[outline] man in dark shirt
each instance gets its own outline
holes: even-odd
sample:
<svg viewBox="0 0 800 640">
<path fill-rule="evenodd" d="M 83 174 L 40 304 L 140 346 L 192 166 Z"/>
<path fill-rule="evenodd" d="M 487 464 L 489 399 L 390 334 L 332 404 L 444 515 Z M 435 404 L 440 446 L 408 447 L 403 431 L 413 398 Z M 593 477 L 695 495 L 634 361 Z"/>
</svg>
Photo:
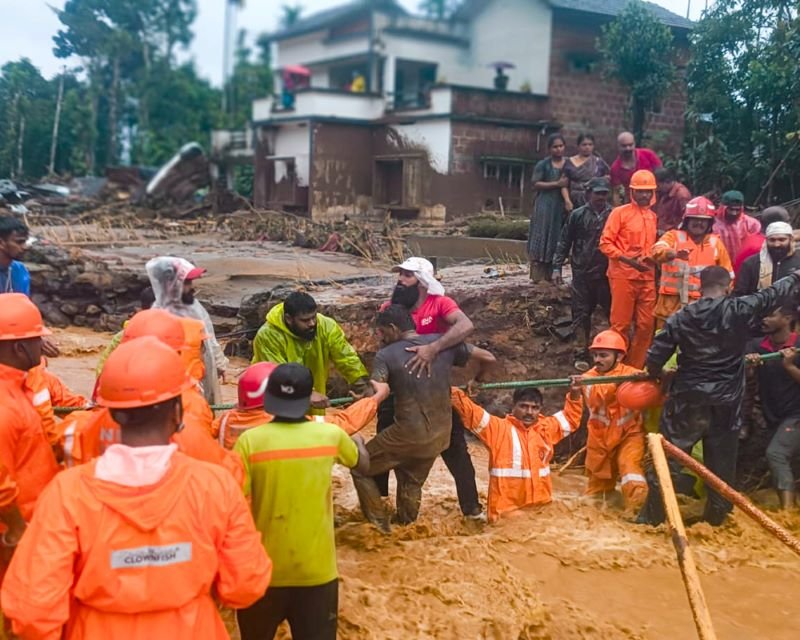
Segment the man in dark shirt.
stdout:
<svg viewBox="0 0 800 640">
<path fill-rule="evenodd" d="M 784 304 L 762 320 L 761 327 L 766 337 L 753 339 L 748 346 L 747 363 L 758 367 L 756 372 L 763 413 L 768 427 L 774 433 L 766 453 L 782 509 L 792 509 L 796 504 L 795 479 L 792 470 L 792 463 L 800 454 L 800 358 L 796 349 L 800 346 L 800 337 L 793 329 L 796 319 L 796 306 Z M 783 358 L 762 363 L 759 355 L 782 352 Z"/>
<path fill-rule="evenodd" d="M 664 438 L 687 453 L 702 439 L 705 465 L 729 485 L 735 480 L 740 414 L 744 385 L 744 358 L 747 343 L 743 339 L 752 318 L 767 314 L 784 302 L 800 279 L 800 270 L 753 295 L 738 297 L 729 296 L 731 274 L 723 267 L 709 266 L 700 273 L 702 298 L 685 307 L 667 319 L 663 330 L 656 334 L 647 356 L 646 367 L 651 376 L 658 377 L 677 348 L 678 369 L 669 391 L 669 396 L 664 406 L 659 427 Z M 647 502 L 639 517 L 640 522 L 654 524 L 663 522 L 665 515 L 656 476 L 650 466 L 647 475 L 650 488 Z M 733 505 L 710 488 L 703 518 L 713 526 L 721 525 Z M 679 477 L 681 465 L 670 459 L 670 468 L 674 481 Z"/>
<path fill-rule="evenodd" d="M 462 343 L 439 352 L 431 364 L 431 377 L 409 374 L 408 364 L 413 356 L 407 349 L 414 346 L 427 345 L 440 338 L 439 334 L 418 335 L 415 329 L 415 324 L 407 308 L 394 304 L 380 312 L 377 321 L 377 329 L 384 347 L 376 354 L 373 366 L 372 379 L 381 382 L 388 382 L 394 396 L 394 422 L 366 444 L 370 457 L 370 468 L 362 473 L 352 473 L 364 517 L 384 531 L 389 532 L 389 515 L 382 501 L 378 485 L 372 476 L 394 469 L 397 480 L 397 521 L 402 524 L 414 522 L 418 515 L 422 487 L 437 456 L 449 446 L 452 426 L 451 388 L 451 366 L 464 366 L 470 361 L 479 362 L 479 370 L 474 379 L 480 380 L 495 358 L 487 351 Z"/>
<path fill-rule="evenodd" d="M 587 185 L 587 204 L 572 211 L 562 231 L 553 262 L 552 282 L 562 284 L 562 266 L 569 256 L 572 270 L 571 299 L 573 331 L 577 332 L 578 349 L 575 366 L 588 371 L 589 356 L 588 351 L 592 314 L 599 304 L 606 315 L 610 313 L 611 298 L 607 276 L 608 259 L 599 249 L 599 239 L 612 208 L 608 202 L 610 184 L 607 178 L 592 178 Z"/>
<path fill-rule="evenodd" d="M 800 267 L 800 254 L 795 251 L 793 229 L 788 222 L 779 221 L 769 224 L 765 231 L 766 240 L 760 252 L 744 260 L 736 277 L 734 295 L 747 295 L 769 286 Z"/>
</svg>

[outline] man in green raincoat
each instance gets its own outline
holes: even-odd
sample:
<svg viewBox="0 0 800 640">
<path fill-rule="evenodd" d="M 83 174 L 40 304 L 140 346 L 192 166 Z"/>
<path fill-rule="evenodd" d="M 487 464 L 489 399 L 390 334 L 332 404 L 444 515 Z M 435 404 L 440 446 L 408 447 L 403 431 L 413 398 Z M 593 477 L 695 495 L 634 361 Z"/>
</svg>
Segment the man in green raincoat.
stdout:
<svg viewBox="0 0 800 640">
<path fill-rule="evenodd" d="M 302 364 L 312 371 L 314 382 L 314 392 L 312 396 L 312 407 L 322 409 L 329 403 L 325 393 L 331 363 L 356 393 L 369 392 L 369 374 L 355 350 L 348 342 L 342 329 L 335 320 L 317 312 L 317 304 L 311 296 L 303 292 L 292 292 L 284 302 L 277 305 L 268 312 L 265 323 L 259 330 L 253 342 L 253 363 L 265 361 L 280 364 L 293 362 Z"/>
</svg>

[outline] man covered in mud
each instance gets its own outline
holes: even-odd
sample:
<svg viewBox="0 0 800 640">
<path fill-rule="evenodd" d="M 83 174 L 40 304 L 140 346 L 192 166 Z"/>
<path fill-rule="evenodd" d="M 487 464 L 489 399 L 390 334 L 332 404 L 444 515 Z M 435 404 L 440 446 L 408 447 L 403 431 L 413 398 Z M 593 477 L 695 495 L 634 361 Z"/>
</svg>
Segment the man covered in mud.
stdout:
<svg viewBox="0 0 800 640">
<path fill-rule="evenodd" d="M 700 273 L 701 298 L 667 319 L 664 329 L 657 334 L 647 356 L 647 370 L 653 376 L 660 376 L 664 366 L 676 350 L 678 367 L 661 415 L 660 431 L 664 438 L 687 453 L 702 439 L 705 465 L 729 485 L 735 480 L 741 405 L 744 388 L 746 337 L 751 321 L 769 312 L 785 302 L 800 279 L 800 269 L 752 295 L 737 297 L 730 296 L 731 276 L 726 268 L 710 265 Z M 656 475 L 648 468 L 649 498 L 637 521 L 647 524 L 660 524 L 665 517 Z M 709 488 L 703 518 L 713 526 L 721 526 L 732 507 L 731 503 Z M 673 479 L 677 479 L 681 465 L 670 459 L 669 464 Z"/>
<path fill-rule="evenodd" d="M 370 462 L 369 469 L 353 476 L 361 507 L 366 518 L 384 532 L 390 532 L 390 516 L 383 502 L 374 476 L 394 469 L 397 479 L 397 523 L 408 524 L 416 520 L 420 505 L 422 487 L 436 458 L 449 445 L 452 426 L 452 412 L 450 394 L 452 366 L 465 366 L 472 360 L 480 365 L 475 379 L 480 381 L 495 360 L 488 351 L 462 343 L 439 352 L 431 363 L 431 377 L 409 375 L 408 364 L 412 357 L 408 348 L 428 345 L 441 338 L 439 334 L 418 335 L 408 308 L 394 304 L 379 312 L 376 324 L 383 347 L 376 355 L 371 379 L 388 383 L 394 395 L 394 421 L 366 444 Z"/>
<path fill-rule="evenodd" d="M 491 415 L 460 389 L 451 388 L 452 403 L 466 427 L 476 435 L 489 450 L 489 485 L 487 507 L 489 522 L 495 522 L 501 515 L 527 507 L 550 503 L 552 499 L 552 484 L 549 465 L 554 453 L 554 445 L 580 426 L 581 407 L 569 404 L 553 416 L 540 415 L 543 401 L 542 393 L 537 388 L 522 388 L 514 391 L 512 412 L 503 418 Z"/>
<path fill-rule="evenodd" d="M 219 404 L 222 400 L 219 377 L 223 377 L 228 364 L 228 360 L 216 339 L 214 328 L 209 314 L 195 296 L 194 281 L 204 275 L 206 270 L 195 266 L 183 258 L 164 256 L 149 260 L 145 266 L 155 298 L 153 308 L 164 309 L 177 316 L 201 321 L 205 329 L 201 355 L 204 367 L 203 377 L 201 381 L 205 397 L 210 404 Z"/>
<path fill-rule="evenodd" d="M 431 377 L 432 365 L 438 353 L 461 343 L 474 331 L 474 325 L 453 299 L 445 295 L 445 288 L 435 277 L 433 264 L 425 258 L 411 257 L 393 269 L 399 276 L 390 302 L 383 303 L 381 308 L 385 309 L 391 304 L 401 305 L 409 311 L 418 335 L 437 334 L 437 338 L 426 344 L 407 347 L 413 356 L 406 365 L 411 375 Z M 468 451 L 463 424 L 458 414 L 453 411 L 449 446 L 442 452 L 442 458 L 454 479 L 461 512 L 469 519 L 485 520 L 485 515 L 481 506 L 475 480 L 475 471 Z M 379 432 L 391 425 L 394 419 L 392 397 L 379 408 L 377 428 Z M 379 475 L 376 480 L 383 496 L 388 496 L 388 473 Z"/>
</svg>

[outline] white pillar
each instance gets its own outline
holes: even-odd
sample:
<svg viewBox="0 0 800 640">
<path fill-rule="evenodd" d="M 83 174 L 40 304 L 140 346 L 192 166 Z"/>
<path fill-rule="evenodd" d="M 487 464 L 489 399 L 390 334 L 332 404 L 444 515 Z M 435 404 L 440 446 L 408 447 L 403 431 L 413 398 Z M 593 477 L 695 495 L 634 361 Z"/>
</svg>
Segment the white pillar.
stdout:
<svg viewBox="0 0 800 640">
<path fill-rule="evenodd" d="M 384 58 L 383 77 L 383 81 L 384 95 L 388 109 L 393 109 L 395 96 L 394 97 L 396 66 L 396 59 L 394 55 L 388 55 Z"/>
</svg>

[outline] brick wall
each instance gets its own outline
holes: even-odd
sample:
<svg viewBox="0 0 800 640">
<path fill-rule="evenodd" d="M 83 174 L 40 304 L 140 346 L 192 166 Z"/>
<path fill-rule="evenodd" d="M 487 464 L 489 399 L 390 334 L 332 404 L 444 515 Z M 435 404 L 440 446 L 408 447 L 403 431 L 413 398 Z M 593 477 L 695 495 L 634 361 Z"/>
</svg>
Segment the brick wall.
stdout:
<svg viewBox="0 0 800 640">
<path fill-rule="evenodd" d="M 532 122 L 550 119 L 550 106 L 547 96 L 514 92 L 502 92 L 466 87 L 452 86 L 452 113 L 459 115 L 479 116 L 489 118 L 504 118 L 515 120 Z"/>
<path fill-rule="evenodd" d="M 620 131 L 631 128 L 631 118 L 628 108 L 627 91 L 616 82 L 604 78 L 597 62 L 590 71 L 575 69 L 569 59 L 577 53 L 582 54 L 582 60 L 599 59 L 596 49 L 596 41 L 600 34 L 600 24 L 596 21 L 588 22 L 573 14 L 554 12 L 553 21 L 549 92 L 553 119 L 562 123 L 570 154 L 573 150 L 578 132 L 585 131 L 595 134 L 598 152 L 610 163 L 616 156 L 616 137 Z M 653 148 L 662 154 L 675 155 L 680 150 L 684 129 L 684 114 L 687 99 L 685 82 L 681 79 L 674 84 L 659 113 L 650 115 L 647 120 L 645 145 Z M 685 61 L 687 54 L 686 40 L 676 39 L 680 60 Z"/>
</svg>

